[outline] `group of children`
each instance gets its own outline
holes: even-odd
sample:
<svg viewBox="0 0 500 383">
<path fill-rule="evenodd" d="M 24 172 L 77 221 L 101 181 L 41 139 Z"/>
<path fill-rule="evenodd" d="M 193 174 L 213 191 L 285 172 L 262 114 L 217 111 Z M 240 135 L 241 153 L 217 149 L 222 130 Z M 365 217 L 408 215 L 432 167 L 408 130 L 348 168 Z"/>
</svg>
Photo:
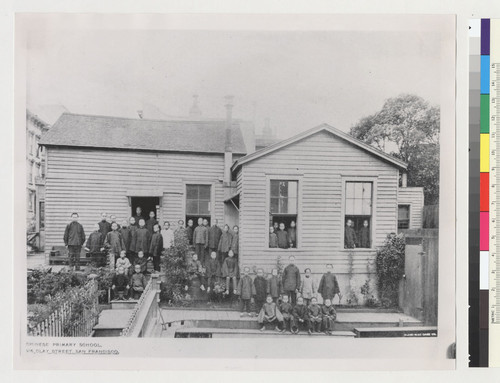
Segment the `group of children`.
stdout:
<svg viewBox="0 0 500 383">
<path fill-rule="evenodd" d="M 344 248 L 350 249 L 353 248 L 371 248 L 371 238 L 368 220 L 364 220 L 362 226 L 356 234 L 356 232 L 353 227 L 354 223 L 351 219 L 347 219 L 346 224 L 344 231 Z"/>
<path fill-rule="evenodd" d="M 116 274 L 113 276 L 111 289 L 113 294 L 113 299 L 118 300 L 139 299 L 145 289 L 147 281 L 145 276 L 141 269 L 141 265 L 135 265 L 133 274 L 127 275 L 125 267 L 121 266 L 117 267 Z"/>
<path fill-rule="evenodd" d="M 291 220 L 290 226 L 286 231 L 285 223 L 281 222 L 274 222 L 272 226 L 270 226 L 269 231 L 269 248 L 283 248 L 281 249 L 296 248 L 297 246 L 297 235 L 296 222 Z"/>
</svg>

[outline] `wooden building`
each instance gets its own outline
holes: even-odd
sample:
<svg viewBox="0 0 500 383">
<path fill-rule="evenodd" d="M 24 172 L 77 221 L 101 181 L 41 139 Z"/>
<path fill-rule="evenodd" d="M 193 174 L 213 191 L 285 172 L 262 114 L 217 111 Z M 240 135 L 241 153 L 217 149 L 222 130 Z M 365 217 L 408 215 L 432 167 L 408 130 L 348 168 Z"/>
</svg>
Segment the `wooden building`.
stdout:
<svg viewBox="0 0 500 383">
<path fill-rule="evenodd" d="M 423 188 L 405 188 L 406 164 L 328 125 L 322 125 L 252 153 L 246 146 L 237 122 L 232 120 L 229 101 L 226 121 L 161 121 L 64 114 L 40 142 L 47 149 L 46 202 L 46 249 L 63 244 L 63 232 L 72 211 L 77 211 L 87 233 L 91 232 L 93 224 L 99 221 L 101 212 L 117 215 L 119 221 L 129 218 L 140 204 L 144 212 L 155 210 L 159 219 L 174 222 L 200 217 L 240 226 L 240 266 L 261 267 L 268 272 L 276 266 L 279 256 L 285 265 L 293 253 L 300 269 L 311 268 L 315 278 L 319 278 L 327 263 L 333 264 L 342 292 L 352 291 L 354 295 L 361 296 L 360 289 L 367 279 L 375 291 L 374 260 L 377 246 L 381 245 L 388 234 L 398 230 L 398 216 L 403 217 L 402 211 L 408 207 L 408 228 L 418 228 L 421 223 Z M 269 227 L 275 221 L 284 222 L 288 228 L 292 220 L 297 223 L 297 248 L 285 249 L 269 248 Z M 344 249 L 344 232 L 346 219 L 352 220 L 357 231 L 367 220 L 371 241 L 368 248 Z"/>
</svg>

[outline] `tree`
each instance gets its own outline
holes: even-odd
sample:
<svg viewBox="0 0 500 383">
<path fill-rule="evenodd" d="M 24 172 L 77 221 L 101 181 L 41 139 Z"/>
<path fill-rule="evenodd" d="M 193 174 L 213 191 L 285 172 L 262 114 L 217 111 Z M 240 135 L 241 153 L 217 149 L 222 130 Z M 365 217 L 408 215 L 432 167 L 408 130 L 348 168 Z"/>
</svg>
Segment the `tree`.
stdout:
<svg viewBox="0 0 500 383">
<path fill-rule="evenodd" d="M 406 94 L 393 98 L 387 99 L 379 112 L 363 118 L 350 129 L 350 135 L 392 155 L 408 164 L 408 186 L 424 186 L 425 205 L 438 204 L 439 190 L 439 146 L 440 112 L 439 108 L 431 105 L 419 96 Z"/>
<path fill-rule="evenodd" d="M 168 250 L 164 251 L 164 256 L 162 261 L 165 272 L 165 280 L 161 285 L 161 289 L 160 298 L 162 301 L 175 303 L 183 300 L 185 291 L 184 288 L 188 283 L 189 278 L 188 269 L 187 258 L 189 251 L 189 246 L 187 237 L 184 230 L 179 230 L 175 232 L 174 239 L 174 244 Z"/>
</svg>

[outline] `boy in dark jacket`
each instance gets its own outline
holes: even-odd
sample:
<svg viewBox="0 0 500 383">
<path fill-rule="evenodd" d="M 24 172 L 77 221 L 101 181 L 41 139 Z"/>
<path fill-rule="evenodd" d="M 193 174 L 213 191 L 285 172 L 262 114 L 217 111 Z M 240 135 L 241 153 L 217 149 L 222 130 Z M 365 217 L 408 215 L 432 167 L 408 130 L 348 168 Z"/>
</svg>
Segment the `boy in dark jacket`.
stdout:
<svg viewBox="0 0 500 383">
<path fill-rule="evenodd" d="M 252 279 L 249 275 L 249 268 L 245 266 L 243 273 L 242 277 L 241 277 L 236 290 L 236 294 L 240 296 L 241 304 L 241 311 L 240 316 L 249 315 L 250 313 L 250 304 L 253 300 L 256 293 L 255 291 L 255 287 L 253 283 Z M 231 250 L 226 261 L 233 257 Z"/>
<path fill-rule="evenodd" d="M 101 251 L 103 243 L 101 231 L 100 233 L 99 229 L 99 225 L 95 223 L 94 227 L 94 231 L 90 234 L 89 238 L 88 238 L 85 246 L 87 251 L 91 253 L 97 253 Z"/>
<path fill-rule="evenodd" d="M 134 270 L 136 265 L 140 267 L 140 272 L 144 274 L 148 273 L 147 272 L 147 263 L 149 260 L 144 256 L 144 252 L 140 251 L 139 250 L 137 258 L 134 261 Z"/>
<path fill-rule="evenodd" d="M 323 306 L 322 307 L 322 324 L 323 330 L 326 334 L 331 335 L 334 329 L 334 320 L 335 322 L 337 316 L 336 311 L 331 303 L 330 299 L 326 299 Z"/>
<path fill-rule="evenodd" d="M 111 268 L 114 268 L 115 262 L 116 257 L 118 257 L 122 250 L 125 250 L 125 245 L 123 239 L 121 235 L 118 231 L 118 226 L 116 222 L 111 225 L 112 231 L 107 234 L 104 245 L 108 249 L 109 253 L 109 260 Z"/>
<path fill-rule="evenodd" d="M 133 297 L 135 299 L 139 299 L 142 294 L 146 286 L 146 279 L 144 275 L 142 274 L 140 265 L 136 265 L 135 267 L 135 271 L 131 278 L 131 285 Z"/>
<path fill-rule="evenodd" d="M 234 227 L 233 225 L 233 232 L 232 237 L 231 250 L 233 251 L 234 255 L 234 256 L 237 260 L 239 256 L 239 228 L 236 224 Z"/>
<path fill-rule="evenodd" d="M 291 221 L 290 227 L 288 230 L 288 237 L 289 247 L 292 248 L 296 248 L 297 246 L 297 236 L 296 223 L 295 221 Z"/>
<path fill-rule="evenodd" d="M 116 300 L 121 300 L 128 299 L 129 288 L 130 288 L 129 284 L 129 280 L 127 276 L 123 267 L 118 267 L 118 273 L 113 277 L 112 281 L 112 285 L 111 289 L 113 293 L 113 298 Z"/>
<path fill-rule="evenodd" d="M 151 238 L 152 236 L 145 226 L 145 222 L 142 218 L 139 222 L 139 227 L 136 231 L 135 250 L 136 253 L 143 252 L 146 257 L 149 251 Z"/>
<path fill-rule="evenodd" d="M 193 246 L 193 237 L 194 231 L 193 227 L 194 223 L 192 219 L 189 219 L 187 224 L 186 231 L 186 235 L 188 240 L 188 244 L 191 246 Z"/>
<path fill-rule="evenodd" d="M 107 220 L 107 215 L 106 213 L 102 213 L 101 216 L 101 220 L 102 221 L 98 222 L 99 228 L 100 233 L 101 233 L 102 237 L 101 248 L 104 244 L 104 243 L 107 233 L 111 231 L 111 225 Z"/>
<path fill-rule="evenodd" d="M 321 307 L 317 304 L 317 299 L 314 297 L 312 297 L 310 305 L 308 307 L 308 313 L 311 326 L 312 330 L 319 333 L 321 329 L 322 319 L 322 311 Z"/>
<path fill-rule="evenodd" d="M 266 329 L 265 323 L 270 323 L 274 325 L 276 331 L 281 332 L 280 326 L 283 329 L 283 317 L 275 302 L 273 302 L 272 297 L 268 296 L 259 313 L 258 320 L 259 324 L 262 326 L 260 330 L 263 331 Z"/>
<path fill-rule="evenodd" d="M 292 305 L 295 305 L 296 301 L 296 295 L 298 292 L 301 285 L 300 271 L 294 264 L 295 258 L 292 254 L 289 258 L 290 264 L 285 267 L 282 278 L 283 288 L 284 293 L 288 295 L 291 299 Z"/>
<path fill-rule="evenodd" d="M 130 216 L 128 230 L 129 228 L 129 241 L 127 253 L 127 256 L 132 264 L 133 264 L 136 257 L 137 257 L 136 248 L 137 228 L 135 220 L 135 218 Z"/>
<path fill-rule="evenodd" d="M 286 230 L 285 229 L 285 225 L 283 222 L 279 224 L 279 229 L 276 234 L 277 236 L 278 248 L 287 249 L 289 246 L 288 238 L 288 234 Z"/>
<path fill-rule="evenodd" d="M 229 227 L 226 223 L 226 225 L 224 225 L 223 231 L 219 240 L 218 249 L 219 254 L 218 255 L 218 259 L 221 264 L 224 262 L 228 255 L 228 253 L 231 247 L 232 241 L 232 235 L 229 231 Z"/>
<path fill-rule="evenodd" d="M 267 280 L 267 294 L 272 296 L 274 302 L 277 303 L 278 299 L 282 292 L 282 285 L 281 280 L 278 275 L 278 270 L 276 269 L 272 269 L 271 273 L 271 277 Z"/>
<path fill-rule="evenodd" d="M 86 238 L 84 230 L 82 225 L 78 221 L 78 213 L 72 213 L 71 217 L 72 221 L 66 227 L 63 239 L 66 247 L 68 248 L 69 263 L 69 267 L 74 268 L 74 270 L 80 270 L 80 257 L 81 249 L 84 243 Z"/>
<path fill-rule="evenodd" d="M 140 221 L 142 218 L 145 222 L 146 220 L 146 219 L 142 214 L 142 208 L 140 207 L 136 207 L 136 215 L 133 217 L 135 221 L 135 226 L 138 227 Z"/>
<path fill-rule="evenodd" d="M 205 250 L 208 246 L 208 231 L 207 227 L 203 225 L 203 218 L 198 218 L 198 226 L 195 228 L 193 236 L 193 241 L 195 248 L 195 252 L 198 256 L 203 265 L 204 264 L 205 258 Z"/>
<path fill-rule="evenodd" d="M 278 239 L 273 227 L 271 226 L 270 225 L 269 232 L 270 230 L 269 239 L 269 248 L 278 248 Z"/>
<path fill-rule="evenodd" d="M 306 329 L 310 335 L 312 333 L 311 329 L 308 312 L 308 308 L 304 304 L 303 299 L 304 298 L 300 297 L 297 299 L 297 303 L 293 309 L 294 322 L 292 326 L 292 333 L 297 334 L 301 328 Z"/>
<path fill-rule="evenodd" d="M 153 259 L 153 265 L 154 271 L 160 272 L 160 264 L 161 256 L 163 249 L 163 236 L 161 235 L 159 225 L 155 224 L 153 227 L 154 234 L 152 236 L 149 252 Z"/>
<path fill-rule="evenodd" d="M 283 331 L 288 331 L 292 332 L 292 327 L 294 323 L 293 308 L 293 306 L 289 303 L 289 299 L 287 295 L 284 295 L 282 299 L 284 300 L 279 304 L 279 309 L 283 317 L 283 328 L 282 326 Z"/>
<path fill-rule="evenodd" d="M 370 234 L 370 230 L 368 226 L 368 220 L 364 220 L 363 223 L 363 227 L 360 229 L 358 237 L 359 240 L 358 247 L 363 248 L 370 248 L 371 246 Z"/>
<path fill-rule="evenodd" d="M 229 295 L 230 289 L 230 281 L 232 280 L 233 293 L 237 295 L 237 286 L 236 282 L 239 272 L 238 261 L 234 257 L 234 253 L 230 250 L 228 253 L 228 256 L 224 261 L 222 268 L 222 275 L 226 280 L 226 295 Z M 252 285 L 253 288 L 253 282 Z"/>
<path fill-rule="evenodd" d="M 213 252 L 217 252 L 220 239 L 222 232 L 221 228 L 218 225 L 218 221 L 219 220 L 215 219 L 214 223 L 208 230 L 208 249 L 210 254 Z M 206 259 L 207 262 L 210 259 Z"/>
<path fill-rule="evenodd" d="M 346 223 L 345 229 L 344 242 L 344 248 L 348 248 L 351 249 L 356 247 L 355 245 L 357 242 L 356 235 L 354 230 L 352 227 L 352 220 L 348 219 Z"/>
<path fill-rule="evenodd" d="M 336 294 L 340 293 L 338 282 L 335 275 L 332 273 L 333 267 L 331 264 L 326 264 L 326 273 L 322 277 L 318 288 L 318 292 L 322 297 L 325 302 L 328 299 L 332 301 Z"/>
<path fill-rule="evenodd" d="M 145 226 L 146 228 L 149 232 L 152 235 L 154 231 L 153 230 L 154 225 L 158 224 L 158 222 L 155 217 L 155 213 L 154 211 L 150 211 L 149 215 L 149 219 L 145 222 Z"/>
<path fill-rule="evenodd" d="M 256 313 L 259 313 L 266 300 L 267 294 L 267 281 L 265 277 L 262 269 L 257 269 L 257 275 L 253 281 L 256 293 L 255 294 L 255 309 Z"/>
<path fill-rule="evenodd" d="M 216 282 L 221 274 L 220 265 L 216 257 L 217 255 L 215 251 L 211 251 L 210 260 L 207 261 L 205 269 L 207 292 L 209 295 L 210 300 L 213 300 L 213 296 L 209 294 L 213 291 Z"/>
</svg>

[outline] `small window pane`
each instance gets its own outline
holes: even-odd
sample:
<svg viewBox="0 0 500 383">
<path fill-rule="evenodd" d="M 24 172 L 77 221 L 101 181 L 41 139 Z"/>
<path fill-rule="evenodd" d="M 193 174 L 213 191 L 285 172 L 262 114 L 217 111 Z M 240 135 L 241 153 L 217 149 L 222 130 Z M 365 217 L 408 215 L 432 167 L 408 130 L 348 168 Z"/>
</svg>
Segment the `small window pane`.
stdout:
<svg viewBox="0 0 500 383">
<path fill-rule="evenodd" d="M 271 196 L 274 197 L 278 197 L 279 195 L 279 181 L 271 181 Z"/>
<path fill-rule="evenodd" d="M 350 198 L 346 199 L 346 205 L 345 210 L 346 208 L 345 214 L 352 215 L 354 214 L 354 199 Z"/>
<path fill-rule="evenodd" d="M 210 200 L 210 189 L 211 189 L 209 185 L 203 185 L 199 186 L 199 198 L 203 200 Z"/>
<path fill-rule="evenodd" d="M 349 198 L 354 198 L 354 183 L 350 182 L 347 182 L 346 185 L 346 197 Z"/>
<path fill-rule="evenodd" d="M 296 199 L 298 195 L 298 182 L 296 181 L 289 181 L 288 186 L 288 197 L 290 198 L 294 198 Z"/>
<path fill-rule="evenodd" d="M 361 215 L 362 213 L 362 208 L 363 208 L 362 204 L 362 200 L 360 199 L 355 199 L 353 200 L 354 204 L 354 215 Z"/>
<path fill-rule="evenodd" d="M 188 185 L 186 186 L 187 190 L 187 199 L 198 199 L 198 187 L 195 185 Z"/>
<path fill-rule="evenodd" d="M 372 184 L 370 183 L 363 183 L 363 194 L 362 198 L 365 199 L 370 199 L 371 201 L 371 194 Z"/>
<path fill-rule="evenodd" d="M 287 213 L 290 214 L 297 214 L 297 198 L 288 198 L 288 209 Z"/>
<path fill-rule="evenodd" d="M 199 214 L 204 215 L 208 215 L 210 214 L 210 210 L 209 201 L 201 201 L 200 199 L 199 204 Z"/>
<path fill-rule="evenodd" d="M 358 182 L 354 184 L 354 198 L 359 199 L 361 199 L 362 198 L 363 184 Z"/>
<path fill-rule="evenodd" d="M 271 198 L 271 200 L 270 209 L 272 214 L 276 214 L 279 213 L 279 198 Z"/>
<path fill-rule="evenodd" d="M 279 184 L 279 196 L 282 197 L 287 197 L 288 195 L 288 182 L 286 181 L 280 181 Z"/>
<path fill-rule="evenodd" d="M 199 214 L 198 209 L 198 201 L 196 200 L 187 200 L 186 205 L 186 210 L 187 214 Z"/>
<path fill-rule="evenodd" d="M 363 215 L 371 215 L 371 201 L 368 199 L 363 199 L 362 202 L 362 210 L 360 214 Z"/>
<path fill-rule="evenodd" d="M 400 205 L 402 206 L 398 206 L 398 219 L 402 220 L 410 218 L 409 217 L 409 206 L 407 205 Z"/>
<path fill-rule="evenodd" d="M 288 213 L 288 200 L 283 198 L 279 200 L 279 213 L 286 214 Z"/>
</svg>

